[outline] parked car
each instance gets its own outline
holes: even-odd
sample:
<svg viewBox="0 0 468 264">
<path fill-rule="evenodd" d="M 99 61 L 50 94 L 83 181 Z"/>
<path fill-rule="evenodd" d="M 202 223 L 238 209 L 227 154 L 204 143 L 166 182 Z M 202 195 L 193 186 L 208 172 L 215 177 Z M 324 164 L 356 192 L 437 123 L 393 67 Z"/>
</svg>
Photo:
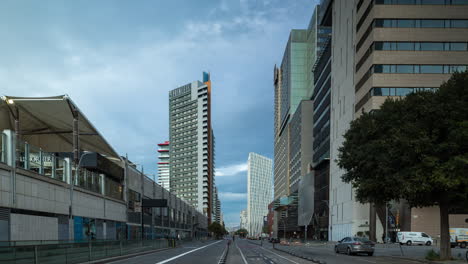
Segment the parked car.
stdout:
<svg viewBox="0 0 468 264">
<path fill-rule="evenodd" d="M 349 255 L 353 255 L 359 253 L 364 253 L 370 256 L 374 255 L 374 250 L 375 244 L 368 239 L 367 238 L 359 237 L 345 237 L 345 238 L 339 241 L 337 245 L 335 245 L 335 252 L 338 253 L 346 253 Z"/>
<path fill-rule="evenodd" d="M 398 241 L 401 245 L 405 244 L 409 246 L 414 244 L 425 245 L 429 246 L 433 244 L 433 240 L 430 236 L 423 232 L 398 232 L 397 235 Z"/>
<path fill-rule="evenodd" d="M 459 246 L 461 247 L 459 248 L 466 248 L 468 245 L 468 228 L 450 228 L 449 231 L 450 232 L 451 244 L 452 247 Z"/>
</svg>

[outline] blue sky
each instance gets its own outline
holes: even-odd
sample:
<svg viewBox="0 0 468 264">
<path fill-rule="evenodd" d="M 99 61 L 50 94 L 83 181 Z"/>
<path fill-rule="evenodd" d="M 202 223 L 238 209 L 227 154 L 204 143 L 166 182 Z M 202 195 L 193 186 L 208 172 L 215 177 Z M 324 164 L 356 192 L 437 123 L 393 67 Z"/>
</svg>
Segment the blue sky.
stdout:
<svg viewBox="0 0 468 264">
<path fill-rule="evenodd" d="M 143 165 L 148 174 L 156 173 L 157 163 L 156 144 L 168 139 L 168 91 L 195 80 L 201 80 L 203 70 L 211 72 L 213 87 L 212 112 L 216 146 L 217 183 L 227 226 L 239 225 L 239 212 L 246 207 L 246 164 L 249 152 L 255 152 L 273 158 L 273 66 L 280 63 L 290 28 L 307 28 L 316 0 L 179 0 L 127 1 L 111 0 L 51 1 L 1 0 L 0 5 L 0 93 L 7 95 L 30 96 L 44 96 L 68 94 L 120 154 L 127 153 L 132 161 Z"/>
</svg>

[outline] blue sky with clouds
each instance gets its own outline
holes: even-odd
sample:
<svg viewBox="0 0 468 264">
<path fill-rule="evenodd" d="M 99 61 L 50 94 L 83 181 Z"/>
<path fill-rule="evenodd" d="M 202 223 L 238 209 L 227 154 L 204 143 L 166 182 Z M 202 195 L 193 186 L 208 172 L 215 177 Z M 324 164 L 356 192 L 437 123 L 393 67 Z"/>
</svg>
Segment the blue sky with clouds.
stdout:
<svg viewBox="0 0 468 264">
<path fill-rule="evenodd" d="M 213 87 L 213 127 L 216 139 L 217 184 L 219 188 L 226 225 L 231 226 L 239 225 L 239 212 L 246 207 L 246 163 L 249 152 L 256 152 L 269 157 L 273 157 L 273 66 L 280 63 L 290 29 L 307 27 L 316 1 L 310 0 L 154 0 L 150 1 L 94 0 L 69 1 L 53 0 L 1 0 L 0 5 L 0 93 L 7 95 L 32 96 L 69 95 L 120 154 L 128 153 L 130 159 L 136 163 L 143 164 L 147 173 L 156 173 L 157 159 L 156 144 L 168 139 L 168 91 L 202 77 L 202 70 L 211 72 Z"/>
</svg>

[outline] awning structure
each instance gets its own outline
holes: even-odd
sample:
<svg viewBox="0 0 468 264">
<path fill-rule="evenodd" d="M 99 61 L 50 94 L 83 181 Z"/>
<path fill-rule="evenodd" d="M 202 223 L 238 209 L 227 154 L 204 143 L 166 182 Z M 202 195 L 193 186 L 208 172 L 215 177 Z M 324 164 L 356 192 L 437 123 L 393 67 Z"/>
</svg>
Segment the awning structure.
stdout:
<svg viewBox="0 0 468 264">
<path fill-rule="evenodd" d="M 15 131 L 15 121 L 18 117 L 19 123 L 19 128 L 21 139 L 48 152 L 73 152 L 73 125 L 75 116 L 78 120 L 79 146 L 81 151 L 86 151 L 97 152 L 112 160 L 120 160 L 120 156 L 117 153 L 67 95 L 50 97 L 25 97 L 3 96 L 0 102 L 0 130 L 9 129 Z"/>
</svg>

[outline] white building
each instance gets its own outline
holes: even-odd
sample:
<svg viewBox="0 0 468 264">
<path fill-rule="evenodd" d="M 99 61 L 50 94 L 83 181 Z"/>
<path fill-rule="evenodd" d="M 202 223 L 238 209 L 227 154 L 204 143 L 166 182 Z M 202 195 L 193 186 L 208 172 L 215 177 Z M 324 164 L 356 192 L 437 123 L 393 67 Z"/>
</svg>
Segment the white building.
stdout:
<svg viewBox="0 0 468 264">
<path fill-rule="evenodd" d="M 249 153 L 248 164 L 248 184 L 247 219 L 249 236 L 257 236 L 261 235 L 264 222 L 264 218 L 268 213 L 268 206 L 272 199 L 273 164 L 271 159 L 268 158 L 255 153 Z"/>
<path fill-rule="evenodd" d="M 243 229 L 241 228 L 247 229 L 247 210 L 242 210 L 240 214 L 240 229 Z"/>
<path fill-rule="evenodd" d="M 170 189 L 170 172 L 169 168 L 170 152 L 170 145 L 169 141 L 166 141 L 163 143 L 158 144 L 159 161 L 158 164 L 158 183 L 164 188 L 169 191 Z"/>
</svg>

